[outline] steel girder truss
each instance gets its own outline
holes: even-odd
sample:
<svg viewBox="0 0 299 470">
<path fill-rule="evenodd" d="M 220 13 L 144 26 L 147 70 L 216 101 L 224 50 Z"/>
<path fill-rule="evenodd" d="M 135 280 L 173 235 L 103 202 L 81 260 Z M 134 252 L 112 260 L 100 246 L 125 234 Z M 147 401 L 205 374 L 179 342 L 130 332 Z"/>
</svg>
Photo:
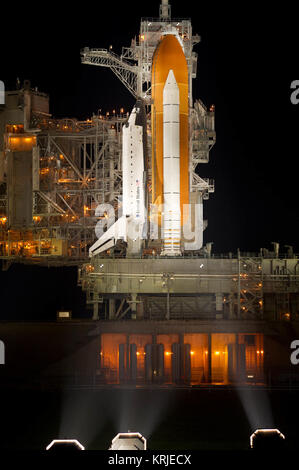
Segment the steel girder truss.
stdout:
<svg viewBox="0 0 299 470">
<path fill-rule="evenodd" d="M 94 49 L 84 48 L 81 52 L 81 62 L 84 64 L 106 67 L 110 68 L 135 98 L 138 96 L 137 78 L 138 76 L 138 67 L 129 63 L 129 62 L 120 57 L 114 53 L 105 49 Z"/>
<path fill-rule="evenodd" d="M 191 111 L 190 122 L 190 175 L 191 179 L 190 184 L 192 191 L 201 191 L 204 200 L 209 198 L 209 194 L 214 192 L 215 188 L 213 179 L 201 178 L 196 171 L 200 163 L 208 163 L 209 159 L 209 153 L 216 141 L 215 124 L 214 125 L 215 116 L 213 107 L 208 111 L 204 104 L 200 100 L 196 100 L 194 107 Z"/>
<path fill-rule="evenodd" d="M 201 302 L 199 302 L 199 296 L 184 297 L 182 296 L 171 297 L 167 302 L 167 297 L 149 297 L 144 300 L 147 306 L 146 311 L 147 315 L 146 319 L 152 320 L 166 318 L 165 312 L 169 309 L 169 319 L 194 319 L 198 318 L 205 319 L 214 319 L 215 300 L 213 295 L 206 295 L 203 303 L 203 295 L 201 298 Z"/>
<path fill-rule="evenodd" d="M 231 274 L 221 272 L 221 260 L 219 264 L 219 274 L 186 273 L 182 274 L 166 273 L 160 274 L 132 272 L 124 274 L 121 260 L 117 263 L 119 273 L 105 259 L 94 260 L 89 264 L 83 265 L 79 275 L 79 282 L 94 308 L 94 319 L 98 319 L 99 311 L 99 304 L 102 304 L 100 315 L 101 319 L 105 313 L 105 302 L 114 298 L 118 305 L 117 310 L 118 314 L 108 316 L 111 321 L 129 313 L 135 315 L 133 305 L 142 304 L 141 317 L 145 319 L 212 319 L 218 314 L 221 318 L 238 319 L 263 319 L 263 305 L 262 272 L 259 268 L 260 259 L 240 258 L 231 262 L 235 267 Z M 185 291 L 180 282 L 189 283 L 190 292 Z M 128 282 L 132 292 L 126 287 Z M 108 272 L 102 272 L 105 266 Z"/>
<path fill-rule="evenodd" d="M 189 97 L 191 107 L 192 105 L 192 78 L 196 78 L 197 58 L 197 54 L 192 51 L 194 45 L 201 41 L 198 35 L 192 36 L 192 28 L 190 20 L 173 20 L 169 23 L 155 19 L 146 18 L 141 21 L 140 32 L 138 40 L 134 38 L 131 43 L 131 47 L 123 47 L 121 57 L 110 50 L 99 48 L 94 48 L 90 49 L 87 47 L 81 50 L 81 62 L 84 64 L 106 67 L 110 68 L 131 93 L 135 97 L 142 97 L 149 105 L 151 101 L 151 67 L 153 55 L 162 33 L 168 31 L 172 28 L 178 33 L 182 41 L 188 65 L 189 73 Z"/>
<path fill-rule="evenodd" d="M 164 262 L 159 257 L 140 261 L 135 258 L 131 260 L 116 260 L 96 258 L 81 267 L 79 275 L 80 284 L 94 306 L 94 316 L 96 320 L 99 310 L 99 303 L 103 304 L 99 315 L 103 319 L 104 304 L 112 298 L 116 302 L 119 316 L 128 314 L 128 305 L 132 310 L 129 314 L 139 311 L 139 318 L 150 319 L 207 319 L 212 318 L 236 320 L 290 319 L 297 318 L 297 307 L 299 300 L 299 276 L 297 272 L 298 258 L 282 259 L 276 258 L 270 259 L 247 253 L 238 253 L 238 257 L 225 258 L 205 258 L 190 261 L 188 272 L 178 272 L 179 265 L 172 264 L 173 272 L 163 272 Z M 279 300 L 281 305 L 277 309 L 277 319 L 274 304 Z M 201 272 L 201 266 L 209 272 Z M 282 266 L 282 268 L 277 272 L 276 266 Z M 112 314 L 109 319 L 117 319 Z M 199 269 L 195 268 L 197 262 Z"/>
<path fill-rule="evenodd" d="M 7 230 L 7 190 L 5 181 L 1 186 L 0 200 L 1 212 L 0 223 L 1 247 L 0 258 L 26 263 L 33 262 L 61 265 L 74 264 L 74 261 L 81 262 L 88 257 L 88 248 L 96 240 L 95 227 L 99 220 L 106 218 L 106 214 L 96 216 L 95 211 L 99 204 L 111 204 L 114 208 L 116 218 L 119 205 L 119 197 L 122 193 L 121 144 L 122 126 L 128 116 L 115 116 L 111 117 L 95 116 L 90 120 L 82 122 L 74 120 L 56 120 L 40 115 L 33 115 L 35 127 L 41 129 L 36 139 L 39 152 L 38 169 L 33 182 L 32 203 L 32 222 L 30 226 L 11 231 Z"/>
<path fill-rule="evenodd" d="M 260 258 L 239 257 L 238 263 L 239 267 L 238 277 L 232 280 L 237 284 L 237 303 L 238 317 L 241 317 L 245 319 L 257 319 L 255 318 L 263 319 L 263 287 L 262 264 L 262 259 Z"/>
<path fill-rule="evenodd" d="M 40 186 L 38 191 L 34 191 L 33 198 L 33 215 L 38 226 L 56 227 L 59 231 L 61 238 L 67 237 L 69 244 L 69 255 L 74 256 L 88 255 L 88 247 L 95 239 L 95 226 L 98 220 L 95 214 L 95 210 L 99 204 L 111 203 L 117 211 L 118 205 L 118 198 L 121 193 L 122 180 L 121 173 L 121 128 L 125 118 L 106 119 L 93 118 L 93 127 L 75 133 L 71 132 L 42 132 L 38 138 L 38 144 L 40 148 Z"/>
</svg>

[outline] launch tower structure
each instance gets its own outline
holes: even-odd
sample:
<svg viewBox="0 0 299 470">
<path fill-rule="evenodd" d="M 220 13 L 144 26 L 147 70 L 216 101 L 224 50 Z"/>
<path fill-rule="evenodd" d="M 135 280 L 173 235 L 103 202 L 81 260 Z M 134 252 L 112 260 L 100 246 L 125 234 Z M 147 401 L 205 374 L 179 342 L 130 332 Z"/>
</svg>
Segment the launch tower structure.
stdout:
<svg viewBox="0 0 299 470">
<path fill-rule="evenodd" d="M 84 48 L 81 52 L 82 56 L 82 63 L 87 64 L 109 67 L 117 76 L 132 94 L 136 98 L 143 98 L 149 105 L 151 101 L 151 79 L 152 63 L 154 52 L 162 34 L 173 31 L 176 31 L 182 39 L 184 51 L 188 65 L 189 73 L 189 92 L 190 108 L 193 104 L 192 95 L 192 79 L 196 78 L 197 60 L 197 55 L 193 50 L 194 45 L 200 42 L 200 36 L 196 35 L 192 35 L 192 27 L 190 19 L 171 19 L 171 8 L 167 0 L 162 0 L 160 7 L 160 14 L 159 18 L 142 18 L 140 26 L 140 35 L 131 40 L 131 47 L 122 47 L 122 53 L 119 57 L 112 50 Z"/>
<path fill-rule="evenodd" d="M 214 107 L 207 109 L 199 99 L 193 102 L 192 83 L 196 77 L 197 55 L 192 49 L 201 39 L 193 33 L 190 19 L 172 19 L 168 0 L 162 0 L 159 18 L 142 18 L 139 36 L 118 56 L 110 49 L 82 49 L 82 63 L 109 67 L 137 100 L 132 110 L 116 109 L 103 115 L 100 109 L 89 120 L 55 119 L 49 113 L 49 97 L 25 81 L 22 88 L 17 81 L 16 90 L 5 91 L 5 103 L 0 104 L 0 188 L 0 260 L 5 270 L 14 262 L 51 266 L 78 265 L 78 283 L 86 294 L 86 302 L 94 310 L 88 326 L 76 320 L 72 327 L 80 330 L 80 337 L 93 336 L 91 357 L 84 345 L 82 359 L 67 346 L 72 365 L 70 370 L 64 360 L 59 362 L 67 372 L 74 371 L 77 386 L 77 366 L 87 378 L 87 371 L 93 370 L 93 384 L 188 384 L 264 383 L 264 357 L 278 359 L 283 344 L 299 318 L 299 259 L 290 245 L 287 254 L 280 253 L 277 241 L 272 252 L 262 247 L 259 253 L 240 252 L 214 256 L 209 242 L 203 247 L 203 202 L 214 189 L 214 182 L 199 176 L 198 165 L 209 161 L 209 152 L 215 142 Z M 189 217 L 197 238 L 187 242 L 182 223 L 182 208 L 187 200 L 190 208 Z M 149 237 L 149 205 L 160 205 L 164 205 L 157 218 L 158 238 Z M 69 341 L 59 341 L 63 323 L 72 322 L 72 315 L 58 315 L 59 329 L 50 322 L 45 331 L 52 331 L 59 343 L 69 345 Z M 59 370 L 55 353 L 54 374 Z M 111 207 L 118 219 L 109 216 Z M 107 230 L 100 233 L 101 222 Z"/>
<path fill-rule="evenodd" d="M 165 36 L 170 35 L 176 39 L 182 48 L 186 60 L 188 73 L 187 83 L 188 97 L 188 163 L 187 175 L 189 190 L 188 196 L 190 204 L 197 205 L 200 219 L 197 242 L 185 245 L 185 250 L 197 250 L 202 248 L 202 233 L 208 222 L 202 220 L 202 208 L 203 200 L 209 199 L 209 194 L 214 192 L 214 180 L 200 177 L 198 173 L 198 164 L 209 162 L 209 153 L 215 142 L 216 138 L 214 120 L 214 105 L 208 110 L 200 100 L 193 102 L 192 83 L 197 73 L 197 53 L 193 50 L 194 46 L 200 42 L 200 36 L 192 34 L 191 19 L 176 19 L 171 17 L 171 7 L 166 0 L 162 0 L 160 7 L 160 14 L 158 18 L 141 18 L 139 37 L 132 39 L 130 47 L 123 47 L 121 55 L 116 55 L 111 49 L 94 49 L 84 48 L 81 52 L 81 60 L 83 64 L 95 65 L 110 68 L 135 98 L 143 100 L 147 110 L 147 122 L 148 144 L 148 149 L 154 155 L 155 137 L 155 129 L 153 129 L 155 104 L 153 98 L 153 83 L 154 67 L 153 63 L 157 58 L 157 48 Z M 147 186 L 149 190 L 148 203 L 155 203 L 154 187 L 155 179 L 153 164 L 154 158 L 148 158 Z"/>
</svg>

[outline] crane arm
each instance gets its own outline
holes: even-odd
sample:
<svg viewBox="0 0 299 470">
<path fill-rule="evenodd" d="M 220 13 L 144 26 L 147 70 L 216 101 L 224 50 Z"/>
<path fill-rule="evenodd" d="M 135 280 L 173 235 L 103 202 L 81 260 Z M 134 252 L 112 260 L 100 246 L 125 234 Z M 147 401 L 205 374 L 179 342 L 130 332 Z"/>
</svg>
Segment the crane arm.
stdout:
<svg viewBox="0 0 299 470">
<path fill-rule="evenodd" d="M 135 65 L 133 65 L 116 54 L 106 49 L 94 49 L 84 48 L 81 52 L 81 63 L 84 64 L 95 65 L 110 68 L 132 94 L 136 99 L 137 95 L 137 83 L 138 67 Z"/>
</svg>

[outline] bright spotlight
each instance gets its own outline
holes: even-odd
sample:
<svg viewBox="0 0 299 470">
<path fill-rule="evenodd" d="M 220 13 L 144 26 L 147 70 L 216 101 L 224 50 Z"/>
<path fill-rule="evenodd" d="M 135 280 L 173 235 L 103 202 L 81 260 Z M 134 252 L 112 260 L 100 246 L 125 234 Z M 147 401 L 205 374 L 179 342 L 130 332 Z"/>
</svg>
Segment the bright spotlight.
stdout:
<svg viewBox="0 0 299 470">
<path fill-rule="evenodd" d="M 257 429 L 250 437 L 250 447 L 257 450 L 270 449 L 274 450 L 283 448 L 285 441 L 285 436 L 277 429 Z"/>
<path fill-rule="evenodd" d="M 140 433 L 136 432 L 129 432 L 125 433 L 120 433 L 116 435 L 112 441 L 111 445 L 109 450 L 146 450 L 147 441 Z"/>
<path fill-rule="evenodd" d="M 55 452 L 66 451 L 78 451 L 85 450 L 84 446 L 77 440 L 75 439 L 54 439 L 46 448 L 46 450 L 55 451 Z"/>
</svg>

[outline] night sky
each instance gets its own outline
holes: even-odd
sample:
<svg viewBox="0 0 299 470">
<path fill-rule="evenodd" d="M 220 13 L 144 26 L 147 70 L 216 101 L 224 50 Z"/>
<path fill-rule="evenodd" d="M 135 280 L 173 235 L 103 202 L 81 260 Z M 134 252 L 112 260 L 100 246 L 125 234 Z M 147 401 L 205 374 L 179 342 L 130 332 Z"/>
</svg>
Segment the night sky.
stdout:
<svg viewBox="0 0 299 470">
<path fill-rule="evenodd" d="M 200 166 L 200 176 L 215 178 L 215 192 L 205 204 L 205 216 L 210 222 L 205 234 L 205 242 L 213 241 L 215 253 L 235 252 L 239 248 L 243 251 L 256 252 L 262 247 L 271 248 L 271 241 L 279 242 L 283 251 L 286 244 L 294 246 L 295 253 L 299 251 L 297 236 L 298 218 L 298 187 L 299 107 L 290 103 L 290 83 L 299 78 L 297 12 L 283 4 L 262 10 L 260 2 L 218 5 L 214 2 L 200 2 L 171 0 L 173 18 L 192 18 L 193 32 L 199 34 L 203 41 L 193 49 L 198 53 L 198 77 L 193 83 L 193 97 L 201 99 L 207 106 L 215 103 L 216 115 L 216 144 L 210 153 L 210 164 Z M 130 111 L 135 100 L 109 69 L 80 64 L 80 49 L 85 46 L 109 48 L 112 44 L 114 52 L 121 54 L 121 46 L 129 46 L 131 40 L 139 31 L 140 17 L 158 17 L 160 0 L 150 2 L 109 2 L 94 4 L 68 4 L 68 12 L 62 12 L 61 4 L 40 4 L 35 8 L 31 4 L 11 17 L 10 34 L 2 30 L 0 47 L 1 77 L 8 89 L 13 89 L 17 78 L 31 80 L 31 85 L 50 94 L 50 108 L 54 117 L 74 117 L 85 120 L 100 109 L 104 112 L 122 107 Z"/>
</svg>

